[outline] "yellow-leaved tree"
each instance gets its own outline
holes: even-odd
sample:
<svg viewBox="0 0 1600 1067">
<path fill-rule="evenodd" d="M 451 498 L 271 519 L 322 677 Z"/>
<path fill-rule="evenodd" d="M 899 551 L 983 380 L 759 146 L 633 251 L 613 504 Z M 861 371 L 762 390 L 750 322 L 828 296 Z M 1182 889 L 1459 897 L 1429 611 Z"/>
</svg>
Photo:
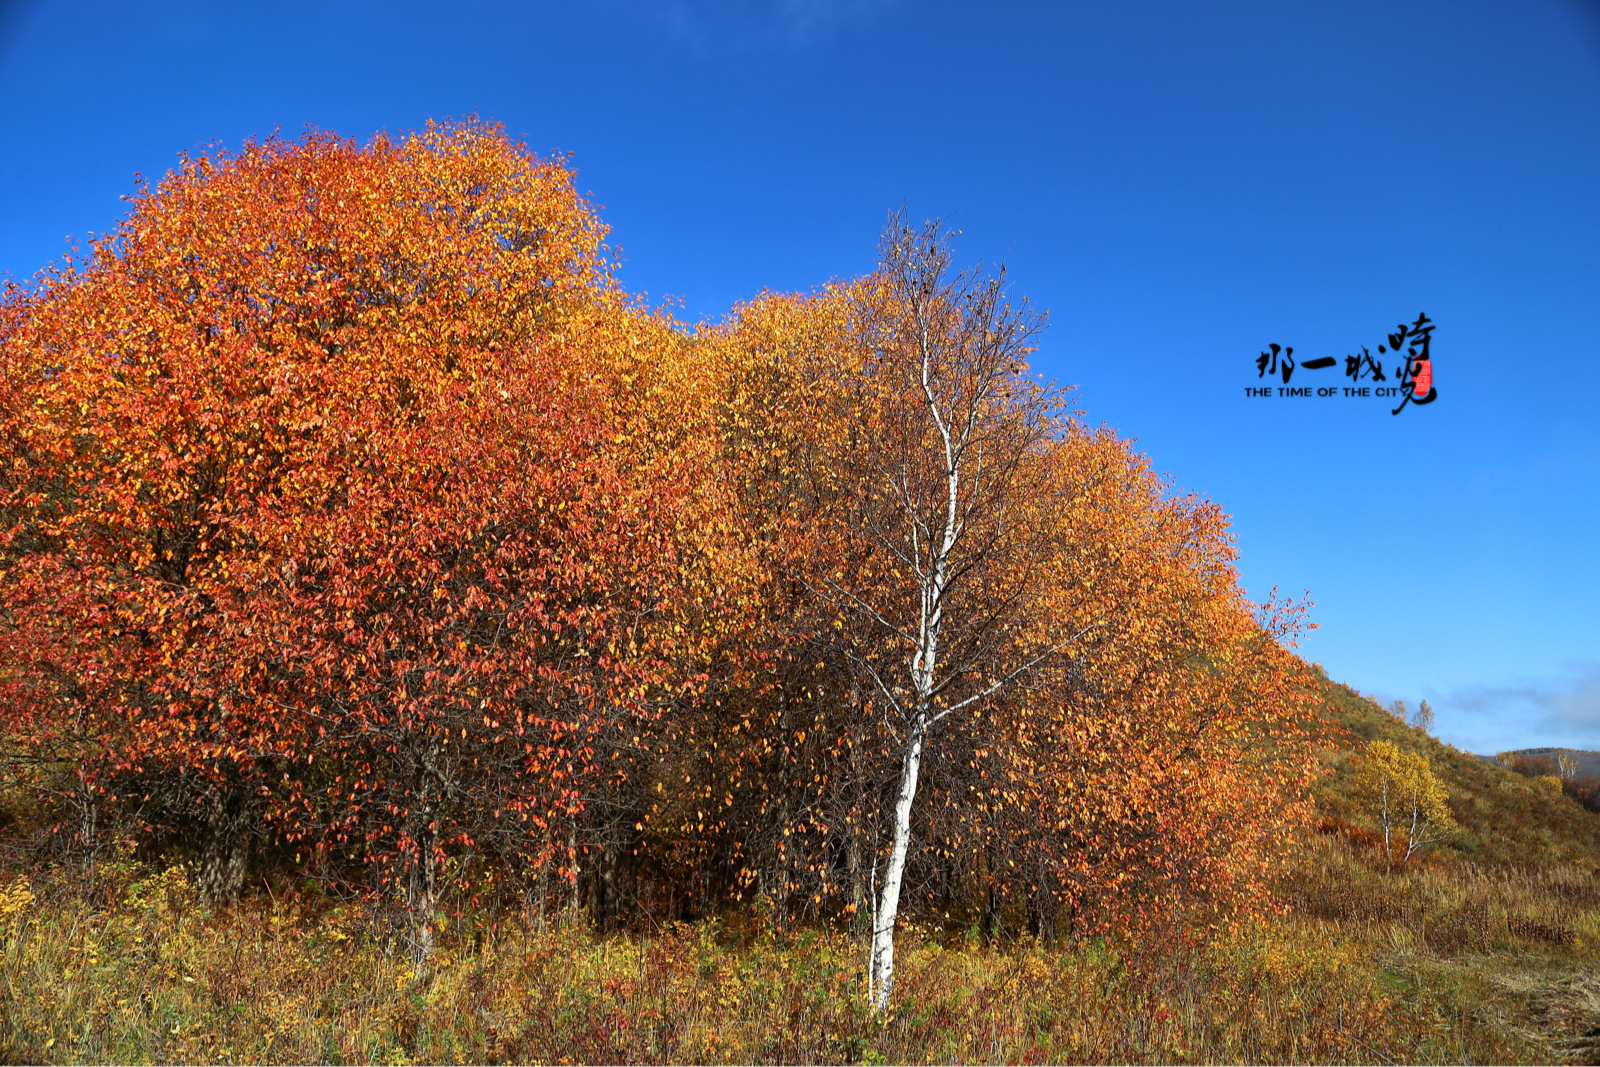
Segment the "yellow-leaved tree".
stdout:
<svg viewBox="0 0 1600 1067">
<path fill-rule="evenodd" d="M 1405 862 L 1427 845 L 1441 841 L 1456 828 L 1449 811 L 1445 786 L 1433 773 L 1426 757 L 1419 753 L 1399 750 L 1392 742 L 1373 741 L 1368 743 L 1359 771 L 1361 793 L 1369 803 L 1382 828 L 1386 858 L 1393 861 L 1399 834 L 1405 838 L 1401 863 Z"/>
</svg>

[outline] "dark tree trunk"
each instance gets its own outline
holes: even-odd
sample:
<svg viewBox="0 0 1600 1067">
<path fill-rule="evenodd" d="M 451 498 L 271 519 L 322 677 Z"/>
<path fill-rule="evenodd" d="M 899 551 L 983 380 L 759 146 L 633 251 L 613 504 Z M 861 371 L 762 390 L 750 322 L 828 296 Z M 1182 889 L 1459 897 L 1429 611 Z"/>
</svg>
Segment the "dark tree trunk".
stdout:
<svg viewBox="0 0 1600 1067">
<path fill-rule="evenodd" d="M 213 908 L 229 907 L 238 901 L 247 875 L 255 809 L 253 790 L 243 784 L 214 786 L 203 800 L 204 821 L 201 832 L 201 858 L 198 887 L 203 900 Z"/>
<path fill-rule="evenodd" d="M 1048 943 L 1054 940 L 1056 929 L 1056 902 L 1053 894 L 1041 880 L 1030 895 L 1028 911 L 1028 923 L 1030 935 L 1042 943 Z"/>
<path fill-rule="evenodd" d="M 847 867 L 851 890 L 851 931 L 858 935 L 866 932 L 870 919 L 861 840 L 862 828 L 859 822 L 851 822 L 847 852 Z M 857 810 L 865 810 L 865 805 L 860 802 L 863 796 L 865 777 L 861 754 L 866 735 L 857 720 L 852 729 L 849 753 L 851 775 L 857 796 Z M 852 680 L 850 690 L 851 707 L 858 707 L 862 701 L 859 682 Z"/>
<path fill-rule="evenodd" d="M 543 930 L 546 926 L 549 898 L 551 866 L 556 862 L 553 852 L 549 856 L 542 858 L 535 880 L 536 921 L 538 929 Z M 550 836 L 547 830 L 545 837 L 545 851 L 549 851 Z"/>
<path fill-rule="evenodd" d="M 413 955 L 420 968 L 432 957 L 434 946 L 435 909 L 437 885 L 435 847 L 436 841 L 431 804 L 421 809 L 409 830 L 417 852 L 411 859 L 407 883 L 407 902 L 412 930 Z"/>
<path fill-rule="evenodd" d="M 998 877 L 998 864 L 992 852 L 987 858 L 985 901 L 983 919 L 983 931 L 986 942 L 997 943 L 1003 935 L 1002 901 Z"/>
<path fill-rule="evenodd" d="M 404 832 L 414 850 L 408 858 L 406 877 L 406 902 L 411 928 L 413 957 L 419 974 L 424 973 L 434 952 L 437 891 L 437 811 L 444 781 L 438 744 L 433 738 L 422 739 L 416 755 L 410 810 L 405 819 Z"/>
<path fill-rule="evenodd" d="M 862 854 L 859 828 L 852 826 L 847 852 L 847 863 L 848 877 L 851 887 L 851 927 L 853 932 L 859 933 L 864 930 L 868 921 L 866 894 L 866 886 L 862 869 Z"/>
<path fill-rule="evenodd" d="M 608 844 L 598 850 L 591 865 L 589 888 L 589 908 L 591 921 L 597 930 L 608 932 L 614 928 L 621 899 L 619 872 L 621 851 L 617 846 Z"/>
</svg>

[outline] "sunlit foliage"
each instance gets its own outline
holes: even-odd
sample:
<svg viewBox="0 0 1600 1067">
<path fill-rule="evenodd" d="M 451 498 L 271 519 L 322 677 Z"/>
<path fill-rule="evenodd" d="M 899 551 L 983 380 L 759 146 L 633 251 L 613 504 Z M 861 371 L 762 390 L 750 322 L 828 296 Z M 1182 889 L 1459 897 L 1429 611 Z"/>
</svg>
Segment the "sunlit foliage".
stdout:
<svg viewBox="0 0 1600 1067">
<path fill-rule="evenodd" d="M 563 162 L 537 159 L 492 126 L 464 122 L 359 144 L 321 133 L 183 159 L 89 255 L 7 291 L 0 313 L 0 705 L 10 766 L 43 803 L 49 840 L 94 854 L 118 840 L 198 862 L 198 892 L 218 906 L 237 899 L 249 871 L 285 869 L 401 904 L 418 967 L 434 952 L 441 892 L 524 906 L 538 923 L 565 906 L 606 927 L 702 917 L 742 900 L 787 936 L 797 919 L 860 926 L 892 873 L 911 915 L 973 918 L 988 937 L 1024 926 L 1048 940 L 1183 921 L 1222 930 L 1270 909 L 1269 876 L 1307 816 L 1304 669 L 1289 651 L 1299 609 L 1242 597 L 1226 518 L 1215 504 L 1174 489 L 1123 439 L 1086 425 L 1067 394 L 1032 377 L 1025 360 L 1043 320 L 1019 315 L 998 277 L 948 289 L 889 236 L 881 272 L 805 295 L 766 294 L 697 332 L 629 298 L 614 280 L 603 227 Z M 947 532 L 935 582 L 917 568 L 935 526 Z M 951 510 L 930 526 L 932 501 L 947 489 Z"/>
</svg>

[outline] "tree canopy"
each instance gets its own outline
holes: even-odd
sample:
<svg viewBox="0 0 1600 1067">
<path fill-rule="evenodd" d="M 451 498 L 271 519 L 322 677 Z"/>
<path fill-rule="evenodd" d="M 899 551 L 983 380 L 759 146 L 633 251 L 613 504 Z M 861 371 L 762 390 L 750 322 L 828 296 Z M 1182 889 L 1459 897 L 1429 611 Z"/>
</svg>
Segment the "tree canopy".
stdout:
<svg viewBox="0 0 1600 1067">
<path fill-rule="evenodd" d="M 491 126 L 471 121 L 360 144 L 322 133 L 197 156 L 133 198 L 131 214 L 87 258 L 7 289 L 0 311 L 0 705 L 10 766 L 55 806 L 57 837 L 92 849 L 112 837 L 194 850 L 212 899 L 233 899 L 250 864 L 279 863 L 401 900 L 425 958 L 443 878 L 542 910 L 564 900 L 604 926 L 639 915 L 691 917 L 728 900 L 762 900 L 778 921 L 844 919 L 981 906 L 991 927 L 1019 920 L 1044 937 L 1203 912 L 1213 922 L 1265 904 L 1265 872 L 1307 810 L 1299 662 L 1282 646 L 1294 613 L 1243 598 L 1225 516 L 1214 503 L 1173 490 L 1125 440 L 1086 425 L 1067 394 L 1031 376 L 1026 361 L 1044 321 L 1011 298 L 1002 274 L 951 275 L 943 231 L 891 220 L 878 273 L 806 294 L 766 294 L 696 331 L 629 297 L 616 282 L 601 223 L 562 160 L 541 160 Z"/>
</svg>

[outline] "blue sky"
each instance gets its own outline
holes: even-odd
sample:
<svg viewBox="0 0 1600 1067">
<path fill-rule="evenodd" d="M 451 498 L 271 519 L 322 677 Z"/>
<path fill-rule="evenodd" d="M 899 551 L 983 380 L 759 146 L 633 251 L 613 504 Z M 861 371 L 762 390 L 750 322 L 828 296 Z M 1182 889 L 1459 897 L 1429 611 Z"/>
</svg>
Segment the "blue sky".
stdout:
<svg viewBox="0 0 1600 1067">
<path fill-rule="evenodd" d="M 1077 388 L 1086 417 L 1135 438 L 1176 486 L 1212 496 L 1232 515 L 1249 594 L 1310 591 L 1319 625 L 1301 650 L 1362 692 L 1433 704 L 1441 737 L 1477 751 L 1551 744 L 1600 749 L 1600 42 L 1595 0 L 1414 4 L 939 3 L 884 0 L 674 0 L 656 3 L 0 3 L 0 270 L 24 279 L 66 250 L 66 235 L 111 229 L 138 172 L 157 178 L 186 150 L 314 125 L 358 138 L 471 112 L 498 121 L 540 153 L 566 151 L 612 227 L 629 287 L 680 301 L 684 318 L 715 319 L 764 288 L 799 289 L 869 270 L 887 210 L 953 217 L 963 258 L 1006 261 L 1016 289 L 1052 313 L 1037 369 Z M 1248 398 L 1258 352 L 1274 342 L 1339 364 L 1296 373 L 1291 385 L 1344 385 L 1343 358 L 1425 312 L 1434 322 L 1435 404 L 1393 415 L 1379 398 Z"/>
</svg>

